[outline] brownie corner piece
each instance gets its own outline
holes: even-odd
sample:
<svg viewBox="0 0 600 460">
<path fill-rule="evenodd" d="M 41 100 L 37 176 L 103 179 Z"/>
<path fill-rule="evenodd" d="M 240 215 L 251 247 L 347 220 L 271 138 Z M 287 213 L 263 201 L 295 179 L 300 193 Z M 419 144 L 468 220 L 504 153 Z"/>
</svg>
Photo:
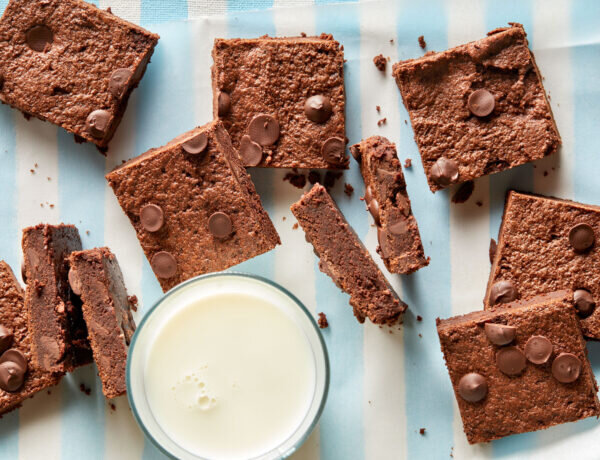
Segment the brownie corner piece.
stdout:
<svg viewBox="0 0 600 460">
<path fill-rule="evenodd" d="M 350 304 L 358 321 L 362 323 L 368 317 L 374 324 L 401 324 L 407 306 L 397 295 L 373 260 L 364 246 L 324 187 L 317 183 L 295 203 L 290 208 L 305 233 L 306 238 L 313 246 L 319 260 L 319 269 L 329 276 L 339 288 L 350 295 Z"/>
<path fill-rule="evenodd" d="M 429 53 L 420 58 L 397 62 L 393 67 L 393 73 L 410 117 L 416 143 L 419 149 L 430 189 L 434 192 L 452 185 L 515 167 L 555 153 L 561 141 L 533 54 L 529 49 L 525 31 L 519 23 L 508 27 L 494 30 L 485 38 L 438 53 Z"/>
<path fill-rule="evenodd" d="M 122 273 L 115 255 L 107 247 L 74 252 L 69 256 L 70 265 L 69 282 L 74 293 L 81 297 L 83 314 L 87 327 L 94 358 L 98 368 L 104 395 L 108 398 L 113 398 L 126 393 L 126 366 L 128 347 L 136 327 L 131 310 L 131 305 L 123 279 Z"/>
<path fill-rule="evenodd" d="M 30 116 L 51 122 L 74 134 L 76 138 L 92 142 L 102 149 L 107 147 L 123 115 L 130 94 L 142 78 L 159 36 L 81 0 L 10 0 L 0 21 L 0 100 Z"/>
<path fill-rule="evenodd" d="M 214 121 L 179 136 L 165 146 L 151 150 L 113 170 L 106 177 L 124 211 L 134 227 L 143 250 L 164 291 L 192 277 L 206 273 L 220 271 L 271 250 L 280 243 L 279 236 L 264 208 L 250 178 L 220 121 Z"/>
<path fill-rule="evenodd" d="M 251 39 L 215 39 L 212 55 L 213 116 L 222 120 L 231 137 L 234 148 L 239 149 L 244 165 L 257 167 L 347 169 L 350 162 L 346 153 L 345 118 L 344 59 L 343 48 L 328 33 L 311 37 L 263 37 Z"/>
<path fill-rule="evenodd" d="M 425 257 L 424 251 L 416 219 L 413 214 L 401 165 L 397 157 L 396 146 L 387 139 L 380 136 L 372 136 L 350 147 L 350 151 L 359 164 L 365 187 L 364 201 L 377 227 L 377 234 L 379 246 L 377 251 L 382 258 L 389 273 L 410 274 L 429 264 L 429 259 Z"/>
<path fill-rule="evenodd" d="M 534 431 L 600 414 L 596 382 L 587 355 L 585 341 L 573 308 L 571 291 L 561 291 L 507 304 L 494 310 L 480 311 L 439 321 L 437 327 L 441 346 L 462 419 L 465 433 L 470 444 L 490 441 L 514 434 Z"/>
</svg>

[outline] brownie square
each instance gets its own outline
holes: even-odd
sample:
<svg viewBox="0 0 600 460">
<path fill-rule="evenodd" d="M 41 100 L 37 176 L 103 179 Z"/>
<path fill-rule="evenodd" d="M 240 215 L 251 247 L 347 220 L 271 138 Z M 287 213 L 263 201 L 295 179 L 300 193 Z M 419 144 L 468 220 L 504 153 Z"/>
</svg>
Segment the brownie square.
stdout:
<svg viewBox="0 0 600 460">
<path fill-rule="evenodd" d="M 51 372 L 63 372 L 72 371 L 75 367 L 90 363 L 92 359 L 92 355 L 82 314 L 80 302 L 73 294 L 68 284 L 68 257 L 72 251 L 81 250 L 81 241 L 77 228 L 71 225 L 54 225 L 40 224 L 23 230 L 22 245 L 24 259 L 23 270 L 23 277 L 26 283 L 25 302 L 28 318 L 31 339 L 32 355 L 36 365 Z"/>
<path fill-rule="evenodd" d="M 484 302 L 486 308 L 515 299 L 562 289 L 575 291 L 575 302 L 584 335 L 589 338 L 600 339 L 600 310 L 595 308 L 600 296 L 600 250 L 595 235 L 600 235 L 600 207 L 559 199 L 510 191 L 507 197 L 505 208 Z"/>
<path fill-rule="evenodd" d="M 428 53 L 423 57 L 400 62 L 393 65 L 393 74 L 400 89 L 404 104 L 409 114 L 430 189 L 434 192 L 455 183 L 463 182 L 511 168 L 550 155 L 556 151 L 561 142 L 533 55 L 529 49 L 524 29 L 521 25 L 512 23 L 510 27 L 493 30 L 485 38 L 438 53 Z"/>
<path fill-rule="evenodd" d="M 77 140 L 85 139 L 105 149 L 122 117 L 130 94 L 142 77 L 159 37 L 94 6 L 79 0 L 10 0 L 0 22 L 0 101 L 20 110 L 27 116 L 34 116 L 57 125 L 74 134 Z"/>
<path fill-rule="evenodd" d="M 281 240 L 262 205 L 252 182 L 220 121 L 214 121 L 183 134 L 161 148 L 151 150 L 113 170 L 106 177 L 124 211 L 134 227 L 142 247 L 164 291 L 194 276 L 222 270 L 273 249 Z"/>
<path fill-rule="evenodd" d="M 212 55 L 214 62 L 212 69 L 213 103 L 213 116 L 221 119 L 230 135 L 235 148 L 239 150 L 245 165 L 263 167 L 348 169 L 348 158 L 345 152 L 345 98 L 343 69 L 344 61 L 343 50 L 331 35 L 323 34 L 318 37 L 292 37 L 272 38 L 267 36 L 255 39 L 215 39 Z"/>
<path fill-rule="evenodd" d="M 409 274 L 429 264 L 429 259 L 425 257 L 417 223 L 412 211 L 404 177 L 394 144 L 384 137 L 372 136 L 351 147 L 350 151 L 359 164 L 366 188 L 364 199 L 367 209 L 371 214 L 377 227 L 377 233 L 379 245 L 377 251 L 382 258 L 389 272 L 401 274 Z"/>
<path fill-rule="evenodd" d="M 332 278 L 336 285 L 350 296 L 350 304 L 353 308 L 355 317 L 362 324 L 367 316 L 374 324 L 394 324 L 402 322 L 407 305 L 400 300 L 379 269 L 362 243 L 324 187 L 317 183 L 296 203 L 290 207 L 305 233 L 306 238 L 313 246 L 319 261 L 320 270 Z"/>
<path fill-rule="evenodd" d="M 89 250 L 72 252 L 69 258 L 70 263 L 69 280 L 73 292 L 81 297 L 83 314 L 89 333 L 89 338 L 94 358 L 98 368 L 104 395 L 108 398 L 113 398 L 126 393 L 126 364 L 128 347 L 136 327 L 131 311 L 131 306 L 118 262 L 114 254 L 107 247 Z"/>
<path fill-rule="evenodd" d="M 437 320 L 437 327 L 442 349 L 468 440 L 471 444 L 489 441 L 513 434 L 538 430 L 600 414 L 596 382 L 587 357 L 585 342 L 571 302 L 572 292 L 562 291 L 533 298 L 526 302 L 518 301 L 490 311 L 480 311 L 444 320 Z"/>
<path fill-rule="evenodd" d="M 23 290 L 16 279 L 10 267 L 4 261 L 0 261 L 0 414 L 6 413 L 20 406 L 23 401 L 40 391 L 57 384 L 61 380 L 62 374 L 54 374 L 38 367 L 32 358 L 31 341 L 27 312 L 24 306 Z M 11 378 L 8 372 L 14 372 Z"/>
</svg>

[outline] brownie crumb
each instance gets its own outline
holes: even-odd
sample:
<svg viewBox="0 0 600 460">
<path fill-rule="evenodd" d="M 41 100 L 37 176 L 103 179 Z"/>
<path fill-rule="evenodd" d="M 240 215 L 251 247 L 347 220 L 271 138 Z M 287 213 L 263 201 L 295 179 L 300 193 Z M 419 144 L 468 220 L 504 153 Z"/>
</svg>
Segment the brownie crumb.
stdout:
<svg viewBox="0 0 600 460">
<path fill-rule="evenodd" d="M 33 174 L 35 173 L 35 170 L 34 169 L 30 169 L 30 173 Z"/>
<path fill-rule="evenodd" d="M 112 12 L 112 10 L 110 6 L 108 8 L 107 6 L 106 12 L 110 14 L 114 14 Z"/>
<path fill-rule="evenodd" d="M 53 209 L 55 205 L 53 204 L 49 204 L 50 208 Z"/>
<path fill-rule="evenodd" d="M 381 126 L 387 123 L 387 118 L 383 118 L 381 119 L 377 122 L 377 126 Z"/>
<path fill-rule="evenodd" d="M 51 390 L 48 390 L 47 393 L 49 395 L 51 395 Z"/>
<path fill-rule="evenodd" d="M 377 114 L 378 113 L 382 112 L 381 111 L 381 108 L 378 104 L 376 107 Z"/>
<path fill-rule="evenodd" d="M 329 326 L 327 318 L 325 314 L 326 313 L 320 312 L 318 314 L 318 322 L 319 328 L 323 329 L 328 327 Z"/>
<path fill-rule="evenodd" d="M 311 185 L 313 185 L 320 182 L 321 180 L 321 176 L 319 172 L 317 171 L 311 170 L 308 174 L 308 181 L 309 181 Z"/>
<path fill-rule="evenodd" d="M 409 158 L 407 158 L 404 163 L 404 168 L 411 168 L 412 166 L 412 160 Z"/>
<path fill-rule="evenodd" d="M 296 223 L 292 226 L 293 231 L 294 230 L 298 229 L 299 225 L 300 224 Z"/>
<path fill-rule="evenodd" d="M 422 338 L 422 334 L 420 332 L 418 335 L 419 338 Z"/>
<path fill-rule="evenodd" d="M 138 299 L 136 295 L 130 295 L 132 296 L 128 296 L 128 298 L 131 308 L 134 312 L 137 312 L 138 304 Z"/>
<path fill-rule="evenodd" d="M 418 37 L 418 42 L 421 49 L 425 49 L 427 45 L 423 35 L 422 35 Z"/>
<path fill-rule="evenodd" d="M 80 391 L 84 393 L 88 396 L 90 396 L 91 392 L 91 389 L 87 387 L 86 387 L 84 383 L 81 383 L 79 389 L 80 387 Z"/>
<path fill-rule="evenodd" d="M 116 405 L 114 403 L 110 403 L 110 408 L 113 412 L 116 411 Z"/>
<path fill-rule="evenodd" d="M 341 177 L 342 177 L 342 172 L 327 171 L 325 175 L 324 182 L 323 184 L 326 189 L 326 190 L 330 190 L 335 184 L 337 180 Z"/>
<path fill-rule="evenodd" d="M 305 38 L 306 36 L 307 38 L 307 34 L 305 32 L 301 32 L 300 35 L 300 36 Z"/>
<path fill-rule="evenodd" d="M 406 118 L 404 121 L 405 125 L 407 125 L 408 124 Z"/>
<path fill-rule="evenodd" d="M 426 431 L 426 428 L 420 428 L 419 433 L 420 435 L 424 436 Z"/>
<path fill-rule="evenodd" d="M 34 166 L 36 168 L 38 168 L 39 164 L 38 166 L 38 163 L 35 163 Z"/>
<path fill-rule="evenodd" d="M 50 181 L 51 181 L 51 177 L 47 177 L 47 180 Z"/>
<path fill-rule="evenodd" d="M 544 177 L 548 176 L 548 171 L 544 171 L 543 174 Z"/>
<path fill-rule="evenodd" d="M 493 238 L 490 240 L 489 251 L 489 259 L 492 264 L 496 253 L 497 248 L 497 244 L 495 240 Z"/>
<path fill-rule="evenodd" d="M 344 193 L 349 197 L 351 197 L 353 195 L 354 189 L 352 185 L 347 183 L 345 183 L 344 186 Z"/>
<path fill-rule="evenodd" d="M 390 39 L 390 44 L 393 44 L 394 43 L 394 39 Z"/>
<path fill-rule="evenodd" d="M 374 64 L 380 72 L 385 72 L 386 68 L 387 61 L 384 56 L 381 54 L 379 55 L 374 57 L 373 60 Z"/>
<path fill-rule="evenodd" d="M 286 216 L 282 216 L 282 221 L 286 221 Z"/>
<path fill-rule="evenodd" d="M 423 320 L 422 316 L 418 315 L 417 314 L 416 319 L 417 321 L 421 322 Z"/>
<path fill-rule="evenodd" d="M 477 200 L 476 205 L 479 207 L 483 206 L 483 202 L 482 201 L 478 201 Z"/>
<path fill-rule="evenodd" d="M 303 174 L 294 169 L 290 172 L 285 175 L 283 179 L 284 181 L 288 181 L 294 186 L 300 189 L 304 188 L 306 184 L 306 176 Z"/>
<path fill-rule="evenodd" d="M 89 236 L 90 235 L 90 231 L 88 230 L 87 229 L 85 233 L 87 233 L 85 234 Z"/>
<path fill-rule="evenodd" d="M 451 201 L 456 204 L 464 203 L 469 199 L 473 192 L 474 188 L 474 181 L 467 181 L 461 185 L 452 197 Z"/>
</svg>

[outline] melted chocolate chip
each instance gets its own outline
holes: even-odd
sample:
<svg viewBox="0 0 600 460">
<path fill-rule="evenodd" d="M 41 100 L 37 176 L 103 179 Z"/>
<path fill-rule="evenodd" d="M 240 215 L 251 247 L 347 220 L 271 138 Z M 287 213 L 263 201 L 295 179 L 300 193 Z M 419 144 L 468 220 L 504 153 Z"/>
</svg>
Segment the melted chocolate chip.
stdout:
<svg viewBox="0 0 600 460">
<path fill-rule="evenodd" d="M 12 331 L 2 325 L 0 325 L 0 354 L 1 354 L 11 346 L 13 341 L 13 335 Z"/>
<path fill-rule="evenodd" d="M 555 359 L 552 364 L 552 373 L 555 379 L 562 383 L 571 383 L 578 379 L 581 369 L 581 360 L 576 356 L 570 353 L 560 353 Z"/>
<path fill-rule="evenodd" d="M 516 333 L 516 327 L 501 324 L 491 323 L 486 323 L 484 326 L 484 330 L 487 337 L 493 344 L 501 346 L 506 345 L 510 343 L 515 339 Z"/>
<path fill-rule="evenodd" d="M 454 160 L 443 157 L 440 157 L 433 165 L 430 170 L 430 174 L 433 181 L 439 185 L 445 187 L 454 183 L 458 182 L 459 177 L 458 164 Z"/>
<path fill-rule="evenodd" d="M 111 116 L 110 112 L 101 109 L 92 111 L 88 116 L 86 122 L 86 126 L 88 131 L 93 137 L 98 138 L 103 138 L 107 133 L 110 120 Z"/>
<path fill-rule="evenodd" d="M 349 148 L 350 152 L 356 161 L 360 162 L 361 160 L 362 155 L 361 153 L 359 144 L 354 144 L 356 145 L 353 145 Z"/>
<path fill-rule="evenodd" d="M 278 140 L 280 132 L 280 127 L 278 121 L 272 116 L 265 114 L 258 114 L 250 122 L 248 128 L 248 133 L 252 140 L 262 146 L 269 146 L 274 144 Z"/>
<path fill-rule="evenodd" d="M 164 214 L 162 208 L 157 205 L 153 204 L 147 204 L 141 208 L 140 213 L 140 222 L 142 226 L 146 231 L 151 232 L 155 232 L 159 230 L 163 227 L 164 221 Z"/>
<path fill-rule="evenodd" d="M 19 349 L 13 348 L 4 352 L 0 357 L 0 364 L 7 362 L 13 362 L 23 369 L 27 370 L 27 359 L 23 353 Z"/>
<path fill-rule="evenodd" d="M 489 255 L 490 263 L 494 264 L 493 263 L 497 249 L 497 244 L 495 240 L 491 238 L 490 242 L 489 251 Z"/>
<path fill-rule="evenodd" d="M 472 114 L 478 117 L 485 117 L 492 113 L 494 109 L 495 105 L 495 99 L 493 95 L 488 91 L 484 89 L 479 89 L 470 94 L 467 105 Z"/>
<path fill-rule="evenodd" d="M 26 41 L 28 46 L 33 50 L 39 52 L 43 52 L 47 51 L 51 48 L 53 41 L 53 34 L 52 30 L 48 27 L 44 25 L 36 25 L 27 31 L 26 36 Z"/>
<path fill-rule="evenodd" d="M 477 402 L 482 400 L 486 397 L 488 390 L 487 380 L 482 375 L 475 373 L 470 373 L 463 376 L 460 380 L 458 386 L 458 393 L 466 402 Z"/>
<path fill-rule="evenodd" d="M 542 364 L 546 363 L 549 359 L 551 355 L 553 350 L 553 346 L 549 339 L 543 336 L 532 336 L 527 340 L 525 347 L 525 355 L 529 361 L 535 364 Z"/>
<path fill-rule="evenodd" d="M 0 363 L 0 389 L 9 392 L 15 392 L 19 390 L 22 386 L 24 382 L 25 372 L 22 368 L 15 363 L 10 361 Z"/>
<path fill-rule="evenodd" d="M 262 160 L 263 154 L 262 147 L 257 143 L 253 141 L 248 135 L 244 135 L 241 139 L 239 152 L 242 158 L 244 165 L 253 167 L 258 165 Z"/>
<path fill-rule="evenodd" d="M 504 374 L 512 376 L 520 374 L 526 368 L 526 360 L 525 356 L 521 350 L 513 346 L 502 348 L 496 353 L 496 362 L 498 367 Z"/>
<path fill-rule="evenodd" d="M 81 295 L 82 291 L 82 284 L 77 272 L 74 267 L 71 267 L 71 268 L 68 273 L 68 278 L 69 284 L 73 293 L 79 296 Z"/>
<path fill-rule="evenodd" d="M 364 199 L 365 202 L 368 206 L 368 204 L 373 198 L 372 194 L 372 190 L 370 186 L 367 186 L 365 190 Z"/>
<path fill-rule="evenodd" d="M 344 140 L 338 137 L 329 137 L 323 144 L 321 148 L 321 153 L 326 162 L 335 165 L 341 165 L 345 163 L 345 144 Z"/>
<path fill-rule="evenodd" d="M 228 93 L 221 91 L 218 95 L 217 100 L 218 116 L 224 116 L 228 114 L 230 110 L 231 99 Z"/>
<path fill-rule="evenodd" d="M 327 121 L 330 117 L 332 113 L 332 106 L 330 101 L 328 97 L 321 95 L 316 95 L 308 98 L 305 103 L 304 110 L 306 117 L 310 120 L 317 123 L 323 123 Z"/>
<path fill-rule="evenodd" d="M 151 265 L 155 273 L 158 277 L 163 279 L 167 279 L 171 278 L 175 276 L 177 272 L 177 263 L 173 255 L 166 251 L 161 251 L 154 254 L 151 260 Z"/>
<path fill-rule="evenodd" d="M 214 212 L 209 218 L 208 223 L 208 227 L 211 234 L 217 238 L 226 238 L 230 236 L 233 228 L 231 219 L 228 215 L 222 212 Z"/>
<path fill-rule="evenodd" d="M 590 292 L 584 289 L 577 289 L 574 293 L 574 304 L 580 317 L 587 317 L 591 315 L 595 309 L 595 302 Z"/>
<path fill-rule="evenodd" d="M 376 225 L 379 226 L 381 225 L 380 216 L 379 204 L 377 200 L 373 198 L 367 204 L 367 208 L 374 220 Z"/>
<path fill-rule="evenodd" d="M 128 83 L 133 74 L 132 70 L 125 68 L 121 68 L 114 71 L 111 75 L 109 83 L 109 90 L 112 95 L 117 98 L 120 98 L 124 93 Z"/>
<path fill-rule="evenodd" d="M 499 280 L 493 284 L 490 293 L 490 304 L 493 305 L 500 303 L 508 303 L 516 300 L 517 296 L 517 291 L 514 285 L 511 281 L 507 280 Z"/>
<path fill-rule="evenodd" d="M 594 244 L 595 238 L 594 232 L 593 228 L 589 225 L 584 223 L 580 223 L 572 227 L 569 232 L 569 241 L 574 250 L 578 252 L 583 252 L 590 248 Z"/>
<path fill-rule="evenodd" d="M 194 155 L 198 154 L 202 152 L 207 148 L 208 142 L 208 137 L 206 132 L 201 132 L 185 141 L 182 145 L 183 150 L 189 154 Z"/>
</svg>

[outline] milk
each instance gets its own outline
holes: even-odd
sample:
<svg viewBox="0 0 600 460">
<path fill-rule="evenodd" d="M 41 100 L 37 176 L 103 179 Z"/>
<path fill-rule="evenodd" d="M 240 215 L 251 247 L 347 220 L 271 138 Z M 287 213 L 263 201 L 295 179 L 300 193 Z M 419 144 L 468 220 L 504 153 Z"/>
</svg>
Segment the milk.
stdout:
<svg viewBox="0 0 600 460">
<path fill-rule="evenodd" d="M 300 309 L 284 296 L 261 291 L 260 286 L 242 282 L 231 286 L 206 286 L 173 299 L 172 314 L 163 316 L 155 331 L 145 354 L 144 387 L 148 406 L 158 425 L 173 442 L 195 456 L 212 459 L 246 459 L 260 456 L 280 445 L 296 431 L 306 417 L 315 394 L 315 357 L 305 332 L 290 313 Z"/>
</svg>

